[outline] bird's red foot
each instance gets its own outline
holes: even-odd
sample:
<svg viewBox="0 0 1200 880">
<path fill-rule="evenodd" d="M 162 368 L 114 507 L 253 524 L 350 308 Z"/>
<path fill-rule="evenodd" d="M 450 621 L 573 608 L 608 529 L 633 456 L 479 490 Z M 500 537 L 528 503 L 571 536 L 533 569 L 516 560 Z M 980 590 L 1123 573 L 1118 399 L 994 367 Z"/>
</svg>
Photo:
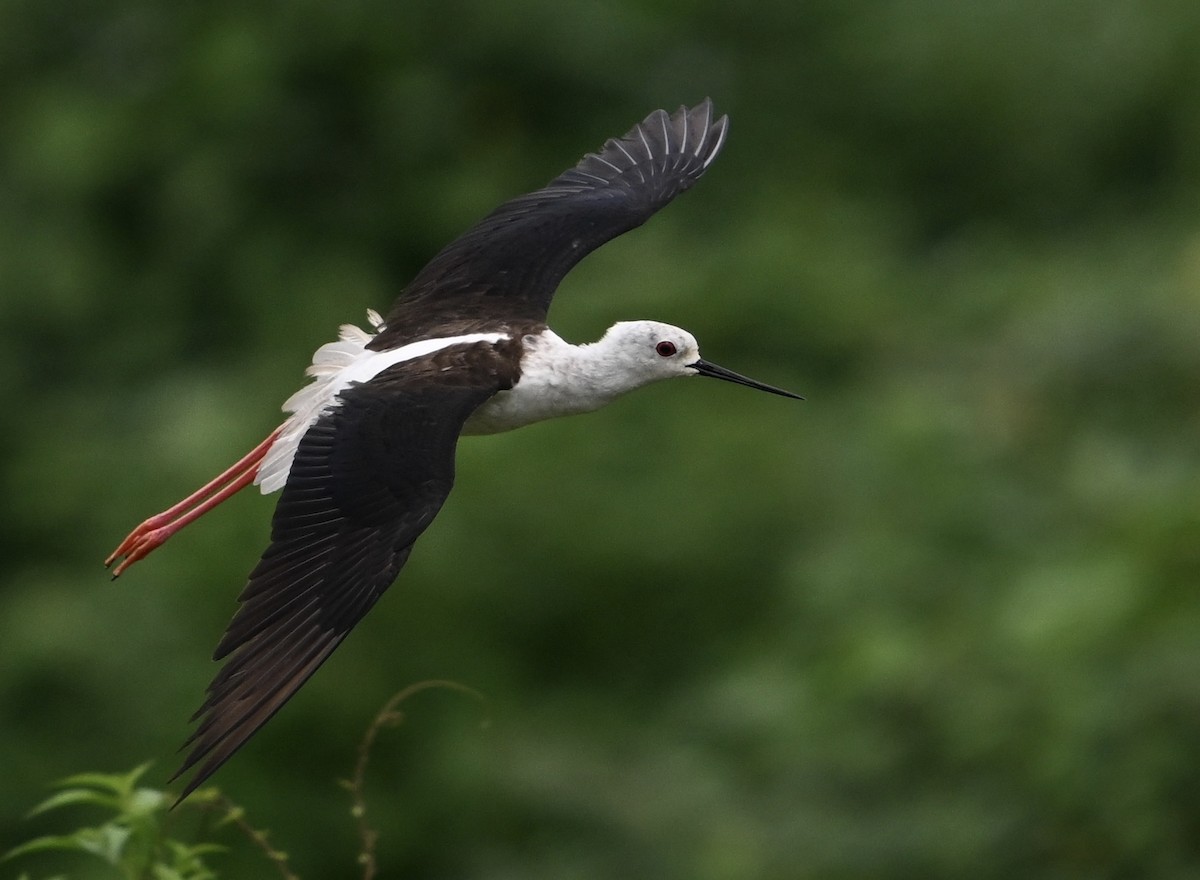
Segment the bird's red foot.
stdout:
<svg viewBox="0 0 1200 880">
<path fill-rule="evenodd" d="M 105 561 L 105 568 L 112 567 L 112 575 L 114 579 L 135 562 L 143 558 L 167 540 L 177 530 L 170 527 L 169 520 L 161 514 L 147 520 L 134 529 L 122 542 Z"/>
<path fill-rule="evenodd" d="M 114 579 L 129 567 L 156 549 L 175 533 L 253 482 L 264 457 L 282 430 L 282 426 L 274 431 L 253 450 L 217 477 L 190 495 L 166 510 L 149 518 L 135 528 L 105 560 L 105 568 L 111 567 Z"/>
</svg>

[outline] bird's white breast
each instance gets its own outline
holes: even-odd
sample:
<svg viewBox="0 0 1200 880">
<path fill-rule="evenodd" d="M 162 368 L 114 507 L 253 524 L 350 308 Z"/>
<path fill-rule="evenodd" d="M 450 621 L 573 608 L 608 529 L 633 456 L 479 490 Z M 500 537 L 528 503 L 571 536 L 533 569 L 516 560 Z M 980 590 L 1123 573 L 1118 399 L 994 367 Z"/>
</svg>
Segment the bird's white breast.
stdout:
<svg viewBox="0 0 1200 880">
<path fill-rule="evenodd" d="M 365 348 L 375 335 L 349 324 L 341 326 L 338 340 L 321 346 L 315 353 L 311 365 L 305 372 L 314 380 L 287 399 L 281 409 L 291 414 L 278 437 L 265 456 L 254 481 L 265 495 L 283 488 L 300 442 L 306 432 L 326 410 L 338 404 L 337 395 L 353 383 L 367 382 L 393 365 L 425 356 L 456 344 L 480 342 L 499 342 L 508 335 L 503 333 L 478 333 L 417 341 L 388 351 L 375 351 Z M 382 325 L 377 313 L 369 312 L 369 321 L 377 329 Z"/>
<path fill-rule="evenodd" d="M 463 430 L 463 434 L 487 434 L 503 432 L 548 419 L 594 411 L 629 389 L 625 383 L 613 382 L 613 376 L 597 366 L 597 345 L 575 345 L 568 343 L 548 328 L 539 333 L 523 336 L 520 378 L 512 389 L 500 392 L 487 401 L 470 417 Z"/>
</svg>

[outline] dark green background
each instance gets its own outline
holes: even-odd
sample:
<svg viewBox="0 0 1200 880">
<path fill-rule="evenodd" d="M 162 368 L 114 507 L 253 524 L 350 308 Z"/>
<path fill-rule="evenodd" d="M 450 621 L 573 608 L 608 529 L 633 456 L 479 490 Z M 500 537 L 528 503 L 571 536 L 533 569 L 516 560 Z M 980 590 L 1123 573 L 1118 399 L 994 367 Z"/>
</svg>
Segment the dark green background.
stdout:
<svg viewBox="0 0 1200 880">
<path fill-rule="evenodd" d="M 588 341 L 617 319 L 656 318 L 692 329 L 709 359 L 807 395 L 801 404 L 710 382 L 665 383 L 589 416 L 461 444 L 459 485 L 394 589 L 311 683 L 215 780 L 287 849 L 305 880 L 355 876 L 353 831 L 342 790 L 361 732 L 388 695 L 416 681 L 449 678 L 485 693 L 487 707 L 455 691 L 424 692 L 407 704 L 407 725 L 380 740 L 368 786 L 385 876 L 435 878 L 1200 878 L 1200 5 L 1190 0 L 911 0 L 907 2 L 646 0 L 162 4 L 12 0 L 0 6 L 0 628 L 0 848 L 66 822 L 19 820 L 53 780 L 81 770 L 121 771 L 151 758 L 160 784 L 215 667 L 207 660 L 266 537 L 273 499 L 242 496 L 110 585 L 99 563 L 132 525 L 206 480 L 270 431 L 315 348 L 371 306 L 381 310 L 432 253 L 501 200 L 541 184 L 652 110 L 710 96 L 733 119 L 725 152 L 702 183 L 649 224 L 590 258 L 564 284 L 551 319 L 565 337 Z M 231 877 L 266 876 L 262 860 L 243 849 L 215 861 Z M 54 861 L 0 866 L 49 874 Z"/>
</svg>

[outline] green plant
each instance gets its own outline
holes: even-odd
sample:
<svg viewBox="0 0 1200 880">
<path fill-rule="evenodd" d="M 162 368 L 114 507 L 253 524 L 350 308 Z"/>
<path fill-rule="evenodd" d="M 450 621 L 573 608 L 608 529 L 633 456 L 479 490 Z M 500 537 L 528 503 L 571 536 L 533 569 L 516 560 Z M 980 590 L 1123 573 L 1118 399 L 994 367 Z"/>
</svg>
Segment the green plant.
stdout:
<svg viewBox="0 0 1200 880">
<path fill-rule="evenodd" d="M 265 855 L 283 880 L 300 880 L 289 867 L 287 854 L 270 844 L 267 832 L 254 827 L 246 820 L 244 811 L 214 787 L 201 787 L 179 802 L 169 792 L 138 784 L 151 764 L 144 764 L 125 774 L 82 773 L 55 783 L 56 792 L 32 809 L 29 818 L 67 807 L 88 806 L 104 810 L 104 820 L 66 834 L 41 836 L 15 847 L 3 856 L 3 860 L 50 851 L 66 851 L 98 859 L 110 865 L 123 880 L 217 880 L 219 875 L 206 863 L 206 857 L 225 851 L 226 846 L 205 839 L 220 829 L 231 826 Z M 357 861 L 363 870 L 363 880 L 373 880 L 378 872 L 376 853 L 378 831 L 368 822 L 365 790 L 367 765 L 378 734 L 385 728 L 399 726 L 405 718 L 399 707 L 412 695 L 431 688 L 446 688 L 466 693 L 483 702 L 483 696 L 466 686 L 448 681 L 426 681 L 409 686 L 388 700 L 368 726 L 358 748 L 353 777 L 341 783 L 352 797 L 351 815 L 356 822 L 360 845 Z M 32 880 L 28 874 L 22 874 L 19 880 Z M 63 880 L 62 874 L 48 880 Z"/>
<path fill-rule="evenodd" d="M 206 857 L 224 851 L 227 847 L 210 841 L 191 842 L 181 838 L 181 833 L 202 838 L 225 826 L 232 826 L 264 853 L 284 880 L 299 880 L 287 867 L 287 855 L 271 846 L 265 833 L 247 824 L 243 811 L 213 787 L 198 790 L 175 811 L 170 793 L 138 784 L 150 764 L 144 764 L 125 774 L 84 773 L 69 777 L 56 784 L 57 791 L 30 811 L 29 818 L 68 807 L 89 806 L 103 810 L 103 820 L 66 834 L 41 836 L 12 849 L 4 855 L 5 860 L 47 851 L 75 852 L 107 863 L 125 880 L 214 880 L 218 876 L 208 864 Z M 198 830 L 187 823 L 198 816 L 202 824 Z"/>
</svg>

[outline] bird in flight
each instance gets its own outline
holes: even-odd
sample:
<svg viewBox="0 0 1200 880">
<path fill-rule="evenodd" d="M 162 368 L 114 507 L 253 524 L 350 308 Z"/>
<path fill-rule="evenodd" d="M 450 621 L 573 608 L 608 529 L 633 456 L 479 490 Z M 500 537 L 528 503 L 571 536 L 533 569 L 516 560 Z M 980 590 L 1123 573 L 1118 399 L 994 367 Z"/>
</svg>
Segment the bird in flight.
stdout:
<svg viewBox="0 0 1200 880">
<path fill-rule="evenodd" d="M 346 324 L 337 340 L 318 349 L 307 372 L 312 381 L 283 404 L 288 418 L 245 457 L 196 492 L 135 528 L 106 560 L 115 578 L 186 525 L 252 483 L 265 494 L 282 490 L 273 516 L 269 545 L 250 574 L 236 612 L 213 656 L 223 663 L 192 720 L 198 724 L 183 748 L 191 748 L 173 779 L 193 770 L 180 799 L 204 782 L 274 715 L 330 655 L 397 577 L 418 538 L 438 513 L 453 485 L 455 448 L 460 435 L 498 433 L 550 418 L 593 411 L 632 389 L 673 377 L 708 376 L 799 400 L 797 396 L 703 360 L 693 335 L 672 325 L 642 320 L 614 324 L 597 343 L 573 345 L 560 338 L 545 323 L 559 281 L 588 253 L 645 221 L 702 176 L 723 147 L 728 125 L 707 100 L 669 115 L 660 109 L 534 192 L 507 201 L 438 253 L 405 288 L 384 318 L 369 312 L 372 333 Z"/>
</svg>

